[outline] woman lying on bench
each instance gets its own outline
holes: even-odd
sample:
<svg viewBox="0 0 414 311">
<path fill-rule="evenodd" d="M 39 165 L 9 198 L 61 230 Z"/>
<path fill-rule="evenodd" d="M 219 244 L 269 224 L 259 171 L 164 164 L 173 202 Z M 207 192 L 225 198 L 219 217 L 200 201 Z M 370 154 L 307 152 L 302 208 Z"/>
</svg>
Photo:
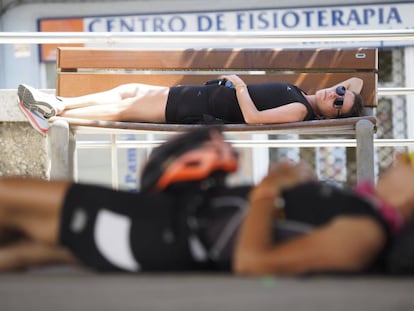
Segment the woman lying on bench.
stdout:
<svg viewBox="0 0 414 311">
<path fill-rule="evenodd" d="M 263 83 L 246 85 L 242 79 L 235 75 L 228 75 L 222 79 L 209 81 L 206 85 L 187 85 L 171 87 L 147 85 L 135 83 L 122 85 L 110 90 L 84 96 L 70 98 L 56 97 L 39 91 L 25 85 L 19 85 L 18 90 L 19 106 L 36 129 L 42 133 L 46 133 L 49 125 L 46 119 L 55 116 L 96 120 L 138 122 L 173 123 L 185 124 L 194 123 L 239 123 L 258 124 L 295 122 L 314 119 L 347 117 L 360 115 L 363 107 L 362 100 L 359 94 L 364 82 L 358 78 L 351 78 L 329 88 L 319 90 L 313 94 L 307 94 L 296 86 L 288 83 Z"/>
<path fill-rule="evenodd" d="M 47 181 L 16 178 L 0 178 L 0 272 L 46 264 L 79 264 L 95 270 L 132 272 L 147 271 L 232 270 L 237 273 L 252 275 L 279 274 L 296 275 L 315 272 L 414 272 L 414 265 L 412 239 L 414 235 L 414 170 L 406 157 L 398 160 L 395 166 L 381 177 L 376 188 L 361 183 L 354 192 L 341 189 L 316 181 L 313 172 L 304 164 L 282 163 L 274 166 L 267 177 L 251 191 L 249 186 L 229 187 L 224 182 L 226 174 L 237 169 L 237 156 L 231 146 L 225 142 L 217 129 L 204 128 L 179 136 L 154 150 L 143 172 L 141 182 L 142 188 L 139 193 L 117 191 L 106 188 L 63 181 Z"/>
</svg>

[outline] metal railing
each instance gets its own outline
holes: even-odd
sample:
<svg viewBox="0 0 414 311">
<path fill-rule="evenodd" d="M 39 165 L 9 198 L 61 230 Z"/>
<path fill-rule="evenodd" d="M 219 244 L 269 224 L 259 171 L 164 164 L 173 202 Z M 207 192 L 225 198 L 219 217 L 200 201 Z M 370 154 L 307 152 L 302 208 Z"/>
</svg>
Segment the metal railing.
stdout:
<svg viewBox="0 0 414 311">
<path fill-rule="evenodd" d="M 275 148 L 312 147 L 356 147 L 356 139 L 279 139 L 270 141 L 266 139 L 245 140 L 241 139 L 234 140 L 230 139 L 225 140 L 236 147 L 266 147 Z M 152 140 L 147 140 L 143 141 L 139 140 L 117 140 L 115 137 L 110 140 L 94 141 L 96 140 L 88 141 L 86 140 L 77 142 L 77 148 L 82 149 L 105 149 L 109 148 L 113 149 L 144 148 L 150 148 L 155 147 L 166 141 L 164 139 Z M 374 139 L 374 147 L 391 147 L 414 146 L 414 139 Z M 117 134 L 113 134 L 112 138 Z"/>
<path fill-rule="evenodd" d="M 237 43 L 246 46 L 282 43 L 300 43 L 305 42 L 309 43 L 326 42 L 355 42 L 372 43 L 384 41 L 391 42 L 404 42 L 405 45 L 414 44 L 414 29 L 388 29 L 386 30 L 361 30 L 357 31 L 353 30 L 333 31 L 281 31 L 225 32 L 86 32 L 4 32 L 0 33 L 0 44 L 9 44 L 20 43 L 35 44 L 60 43 L 64 44 L 77 43 L 105 43 L 109 45 L 117 43 L 131 43 L 150 44 L 154 46 L 159 46 L 160 42 L 167 44 L 202 43 L 209 47 L 217 44 L 231 46 Z"/>
</svg>

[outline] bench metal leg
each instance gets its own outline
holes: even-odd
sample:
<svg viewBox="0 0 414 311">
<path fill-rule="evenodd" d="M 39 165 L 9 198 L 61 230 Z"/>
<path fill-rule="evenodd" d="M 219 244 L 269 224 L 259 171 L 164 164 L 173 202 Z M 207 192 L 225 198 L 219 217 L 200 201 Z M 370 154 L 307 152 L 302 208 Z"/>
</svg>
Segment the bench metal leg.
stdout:
<svg viewBox="0 0 414 311">
<path fill-rule="evenodd" d="M 71 133 L 68 122 L 64 120 L 57 120 L 52 123 L 48 133 L 49 154 L 50 162 L 50 180 L 57 180 L 62 179 L 67 180 L 74 180 L 74 155 L 76 142 L 73 133 Z"/>
<path fill-rule="evenodd" d="M 374 159 L 374 124 L 368 120 L 359 120 L 356 125 L 356 137 L 357 145 L 356 149 L 357 163 L 357 181 L 370 181 L 375 182 Z"/>
</svg>

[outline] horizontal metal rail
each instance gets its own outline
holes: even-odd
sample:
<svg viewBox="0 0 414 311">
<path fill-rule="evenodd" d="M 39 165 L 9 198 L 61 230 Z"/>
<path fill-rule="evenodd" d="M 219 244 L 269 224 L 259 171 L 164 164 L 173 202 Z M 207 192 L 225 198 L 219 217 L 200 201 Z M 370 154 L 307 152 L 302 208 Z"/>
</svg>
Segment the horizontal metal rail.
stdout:
<svg viewBox="0 0 414 311">
<path fill-rule="evenodd" d="M 318 147 L 356 147 L 356 139 L 293 139 L 283 140 L 255 139 L 253 140 L 225 140 L 237 148 L 291 148 L 299 147 L 304 148 L 309 147 L 313 148 Z M 116 140 L 116 134 L 111 134 L 111 140 L 105 141 L 76 141 L 77 151 L 84 149 L 110 149 L 111 153 L 111 184 L 114 189 L 119 189 L 118 170 L 118 156 L 117 151 L 120 149 L 137 148 L 152 148 L 162 144 L 165 140 Z M 374 147 L 405 147 L 414 146 L 414 139 L 374 139 Z M 77 180 L 77 166 L 75 172 L 75 180 Z"/>
<path fill-rule="evenodd" d="M 259 44 L 262 45 L 274 43 L 298 42 L 296 43 L 307 42 L 370 42 L 385 41 L 389 42 L 402 41 L 414 43 L 414 29 L 388 29 L 386 30 L 361 30 L 357 31 L 353 30 L 317 31 L 281 31 L 225 32 L 0 32 L 0 44 L 9 44 L 22 43 L 31 44 L 64 43 L 68 44 L 73 43 L 106 43 L 110 45 L 117 43 L 130 43 L 153 44 L 158 47 L 160 42 L 164 45 L 168 43 L 180 44 L 185 43 L 204 43 L 210 47 L 213 41 L 216 45 L 221 43 L 226 45 L 246 43 L 250 46 Z"/>
<path fill-rule="evenodd" d="M 414 88 L 410 87 L 390 87 L 384 88 L 386 87 L 381 87 L 377 89 L 377 92 L 378 96 L 383 96 L 402 95 L 409 95 L 414 94 Z"/>
<path fill-rule="evenodd" d="M 225 140 L 236 147 L 263 147 L 276 148 L 309 147 L 356 147 L 356 139 L 292 139 L 282 140 L 257 139 L 253 140 Z M 164 140 L 121 140 L 111 139 L 113 140 L 91 141 L 77 141 L 77 149 L 102 149 L 115 147 L 120 149 L 137 148 L 149 148 L 157 146 L 166 141 Z M 414 145 L 414 139 L 374 139 L 374 147 L 397 147 Z"/>
</svg>

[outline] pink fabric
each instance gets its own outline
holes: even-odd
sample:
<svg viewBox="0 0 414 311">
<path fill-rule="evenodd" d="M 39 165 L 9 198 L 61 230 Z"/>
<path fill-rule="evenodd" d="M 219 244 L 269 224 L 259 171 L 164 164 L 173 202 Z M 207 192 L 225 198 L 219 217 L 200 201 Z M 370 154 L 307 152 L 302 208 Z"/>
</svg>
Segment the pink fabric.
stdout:
<svg viewBox="0 0 414 311">
<path fill-rule="evenodd" d="M 393 208 L 385 202 L 379 199 L 376 195 L 374 187 L 371 182 L 362 182 L 357 185 L 354 190 L 358 194 L 363 197 L 370 200 L 376 207 L 377 205 L 378 210 L 384 219 L 389 225 L 390 228 L 393 235 L 396 235 L 401 229 L 404 224 L 404 220 L 401 214 L 397 210 Z"/>
</svg>

